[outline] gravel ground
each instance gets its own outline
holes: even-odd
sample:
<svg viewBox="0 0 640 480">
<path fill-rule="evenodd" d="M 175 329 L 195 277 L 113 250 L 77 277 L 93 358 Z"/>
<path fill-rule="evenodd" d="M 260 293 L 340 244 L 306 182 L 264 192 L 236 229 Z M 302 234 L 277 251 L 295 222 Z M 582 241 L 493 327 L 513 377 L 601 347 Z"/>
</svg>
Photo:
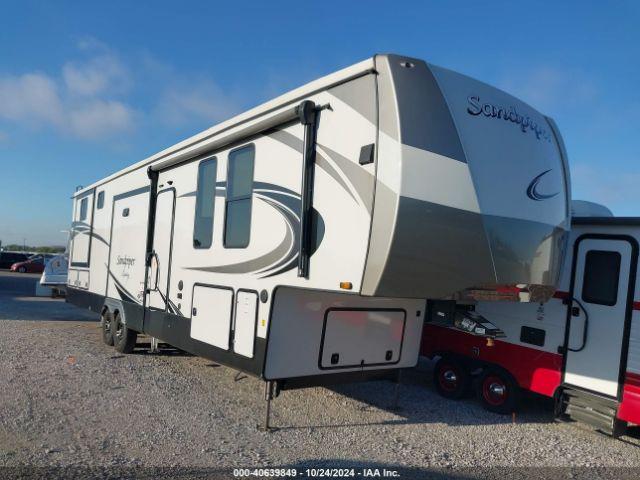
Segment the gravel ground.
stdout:
<svg viewBox="0 0 640 480">
<path fill-rule="evenodd" d="M 541 476 L 542 470 L 517 470 L 491 467 L 570 467 L 545 470 L 553 477 L 597 472 L 582 467 L 640 467 L 640 436 L 637 432 L 616 441 L 580 426 L 553 422 L 550 402 L 529 398 L 516 418 L 487 413 L 471 399 L 455 402 L 441 399 L 431 386 L 431 363 L 425 362 L 403 377 L 399 412 L 388 408 L 393 398 L 393 385 L 382 381 L 284 392 L 272 404 L 272 421 L 280 430 L 267 434 L 255 429 L 264 414 L 263 383 L 251 377 L 236 378 L 236 371 L 166 347 L 156 356 L 141 348 L 126 357 L 102 343 L 96 317 L 57 300 L 27 297 L 15 277 L 0 274 L 0 466 L 8 476 L 18 473 L 17 467 L 87 467 L 92 475 L 124 468 L 174 467 L 172 476 L 178 476 L 181 467 L 193 470 L 265 467 L 362 467 L 400 469 L 403 478 L 490 476 L 504 478 L 506 473 Z M 630 472 L 618 470 L 617 477 Z"/>
</svg>

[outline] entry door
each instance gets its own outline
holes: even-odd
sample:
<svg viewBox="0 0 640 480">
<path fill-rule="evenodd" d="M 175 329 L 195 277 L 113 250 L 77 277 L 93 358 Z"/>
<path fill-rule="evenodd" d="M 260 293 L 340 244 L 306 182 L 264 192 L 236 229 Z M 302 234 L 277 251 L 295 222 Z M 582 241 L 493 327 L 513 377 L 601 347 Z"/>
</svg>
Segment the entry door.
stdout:
<svg viewBox="0 0 640 480">
<path fill-rule="evenodd" d="M 167 311 L 167 304 L 171 265 L 173 231 L 175 204 L 175 190 L 171 188 L 159 192 L 156 200 L 155 223 L 151 266 L 148 271 L 148 296 L 147 303 L 150 308 L 160 310 Z"/>
<path fill-rule="evenodd" d="M 625 326 L 629 307 L 629 291 L 632 260 L 635 251 L 628 241 L 619 239 L 585 238 L 579 241 L 575 260 L 573 300 L 569 314 L 569 330 L 564 378 L 564 383 L 616 398 L 618 393 Z"/>
</svg>

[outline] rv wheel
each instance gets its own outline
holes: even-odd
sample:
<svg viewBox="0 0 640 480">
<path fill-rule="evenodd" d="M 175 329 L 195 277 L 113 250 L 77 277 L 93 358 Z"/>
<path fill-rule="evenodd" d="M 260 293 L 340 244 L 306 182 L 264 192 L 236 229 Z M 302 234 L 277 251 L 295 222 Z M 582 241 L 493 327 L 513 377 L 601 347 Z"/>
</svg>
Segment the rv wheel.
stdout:
<svg viewBox="0 0 640 480">
<path fill-rule="evenodd" d="M 482 373 L 476 384 L 476 393 L 479 400 L 483 407 L 492 412 L 502 414 L 506 414 L 514 412 L 517 408 L 519 393 L 519 387 L 509 374 L 497 369 L 489 368 Z"/>
<path fill-rule="evenodd" d="M 441 396 L 451 399 L 459 399 L 466 395 L 469 384 L 469 375 L 463 363 L 451 357 L 442 357 L 436 364 L 434 370 L 434 380 L 435 388 Z"/>
<path fill-rule="evenodd" d="M 105 344 L 110 346 L 114 346 L 114 340 L 112 331 L 113 319 L 111 312 L 105 308 L 101 316 L 101 323 L 102 339 Z"/>
<path fill-rule="evenodd" d="M 137 332 L 127 328 L 126 324 L 122 320 L 120 312 L 116 311 L 113 318 L 112 325 L 112 333 L 116 350 L 122 353 L 131 353 L 136 345 L 137 337 Z"/>
</svg>

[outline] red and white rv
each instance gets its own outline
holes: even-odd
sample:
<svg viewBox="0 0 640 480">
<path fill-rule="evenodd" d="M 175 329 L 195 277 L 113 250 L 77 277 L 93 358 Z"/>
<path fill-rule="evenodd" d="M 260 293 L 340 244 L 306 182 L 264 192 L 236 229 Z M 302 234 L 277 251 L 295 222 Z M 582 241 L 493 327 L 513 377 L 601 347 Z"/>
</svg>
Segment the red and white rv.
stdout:
<svg viewBox="0 0 640 480">
<path fill-rule="evenodd" d="M 421 354 L 430 358 L 440 357 L 434 369 L 434 383 L 439 393 L 448 398 L 460 398 L 474 385 L 477 396 L 484 407 L 499 414 L 515 411 L 522 389 L 556 399 L 556 415 L 560 418 L 582 421 L 615 436 L 620 435 L 628 424 L 640 424 L 640 284 L 637 280 L 638 246 L 640 239 L 640 218 L 615 217 L 604 207 L 588 202 L 574 202 L 572 227 L 559 289 L 549 301 L 544 303 L 478 302 L 471 312 L 458 309 L 454 315 L 475 327 L 476 334 L 437 322 L 438 316 L 447 317 L 437 303 L 431 305 L 430 320 L 424 326 Z M 487 328 L 493 329 L 493 339 L 486 336 Z"/>
</svg>

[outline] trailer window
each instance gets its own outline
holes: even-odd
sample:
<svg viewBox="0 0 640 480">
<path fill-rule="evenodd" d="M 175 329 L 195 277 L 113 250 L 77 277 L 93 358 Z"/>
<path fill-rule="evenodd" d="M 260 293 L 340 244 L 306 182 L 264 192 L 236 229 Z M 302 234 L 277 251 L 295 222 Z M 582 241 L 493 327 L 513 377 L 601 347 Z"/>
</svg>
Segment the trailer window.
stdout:
<svg viewBox="0 0 640 480">
<path fill-rule="evenodd" d="M 228 248 L 244 248 L 248 246 L 250 238 L 250 230 L 255 150 L 253 144 L 233 151 L 229 153 L 227 184 L 227 194 L 224 239 L 224 246 Z"/>
<path fill-rule="evenodd" d="M 584 277 L 582 291 L 582 299 L 586 302 L 596 304 L 611 306 L 615 305 L 617 301 L 621 258 L 620 253 L 611 251 L 590 250 L 586 255 Z"/>
<path fill-rule="evenodd" d="M 87 216 L 88 198 L 86 197 L 81 200 L 80 207 L 80 215 L 79 220 L 82 221 L 86 220 Z"/>
<path fill-rule="evenodd" d="M 98 194 L 97 199 L 97 209 L 102 209 L 104 205 L 104 201 L 105 193 L 104 191 L 100 191 Z"/>
<path fill-rule="evenodd" d="M 198 165 L 198 173 L 195 216 L 193 238 L 193 244 L 194 248 L 208 248 L 211 246 L 213 237 L 213 221 L 215 198 L 217 175 L 217 160 L 216 157 L 204 160 Z"/>
</svg>

